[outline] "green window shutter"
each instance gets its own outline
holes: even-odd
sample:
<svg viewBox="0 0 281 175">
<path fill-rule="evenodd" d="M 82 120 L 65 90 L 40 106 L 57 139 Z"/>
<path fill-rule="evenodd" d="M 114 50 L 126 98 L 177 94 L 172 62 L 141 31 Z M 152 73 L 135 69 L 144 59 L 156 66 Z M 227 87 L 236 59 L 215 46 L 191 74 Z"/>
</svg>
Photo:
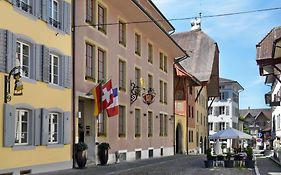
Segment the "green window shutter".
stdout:
<svg viewBox="0 0 281 175">
<path fill-rule="evenodd" d="M 42 45 L 40 45 L 36 44 L 35 47 L 35 79 L 39 81 L 42 81 L 43 63 L 42 65 L 43 58 Z"/>
<path fill-rule="evenodd" d="M 72 134 L 71 125 L 71 116 L 70 114 L 72 113 L 68 112 L 64 112 L 63 115 L 63 143 L 66 144 L 70 144 L 71 142 L 71 132 Z"/>
<path fill-rule="evenodd" d="M 6 54 L 7 46 L 6 35 L 7 31 L 2 29 L 0 29 L 0 70 L 1 72 L 5 72 L 6 70 Z"/>
<path fill-rule="evenodd" d="M 10 147 L 14 145 L 15 139 L 15 124 L 16 114 L 15 107 L 9 104 L 4 104 L 4 147 Z"/>
<path fill-rule="evenodd" d="M 45 46 L 43 46 L 42 57 L 43 61 L 42 59 L 43 67 L 42 65 L 43 70 L 42 75 L 42 79 L 43 81 L 48 83 L 49 81 L 49 66 L 50 62 L 49 64 L 50 56 L 49 49 Z"/>
<path fill-rule="evenodd" d="M 34 112 L 34 145 L 40 145 L 41 133 L 41 109 L 35 109 Z"/>
<path fill-rule="evenodd" d="M 15 35 L 11 32 L 7 31 L 7 51 L 6 66 L 6 70 L 8 74 L 16 65 L 15 61 L 16 57 L 16 42 L 17 40 Z"/>
<path fill-rule="evenodd" d="M 47 109 L 43 108 L 41 112 L 42 112 L 41 119 L 42 124 L 41 133 L 41 143 L 42 145 L 46 145 L 48 144 L 49 134 L 49 111 Z"/>
<path fill-rule="evenodd" d="M 71 7 L 70 3 L 64 1 L 63 4 L 63 23 L 62 28 L 63 26 L 63 31 L 64 31 L 68 34 L 70 34 L 70 30 L 71 16 Z"/>
</svg>

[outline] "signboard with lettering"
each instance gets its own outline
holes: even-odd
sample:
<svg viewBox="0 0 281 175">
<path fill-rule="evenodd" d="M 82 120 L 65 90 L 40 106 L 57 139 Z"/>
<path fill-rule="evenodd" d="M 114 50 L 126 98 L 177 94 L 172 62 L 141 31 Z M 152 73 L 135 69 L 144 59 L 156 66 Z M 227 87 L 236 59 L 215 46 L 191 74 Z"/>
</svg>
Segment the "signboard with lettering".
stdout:
<svg viewBox="0 0 281 175">
<path fill-rule="evenodd" d="M 186 101 L 184 100 L 176 100 L 175 103 L 175 114 L 178 115 L 185 116 L 186 114 Z"/>
</svg>

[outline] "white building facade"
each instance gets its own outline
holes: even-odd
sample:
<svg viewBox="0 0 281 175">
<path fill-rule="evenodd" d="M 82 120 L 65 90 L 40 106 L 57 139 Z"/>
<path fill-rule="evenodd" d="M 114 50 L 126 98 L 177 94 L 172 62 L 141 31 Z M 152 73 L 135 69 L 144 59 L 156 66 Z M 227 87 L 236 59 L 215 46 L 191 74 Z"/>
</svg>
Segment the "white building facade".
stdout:
<svg viewBox="0 0 281 175">
<path fill-rule="evenodd" d="M 243 89 L 243 87 L 236 81 L 222 78 L 221 77 L 219 81 L 220 85 L 220 97 L 213 99 L 209 99 L 208 104 L 209 108 L 208 115 L 209 135 L 212 135 L 221 130 L 223 130 L 229 128 L 233 128 L 238 129 L 239 109 L 239 94 Z M 231 146 L 231 141 L 229 140 L 223 140 L 222 143 L 225 148 L 227 148 Z M 210 143 L 213 144 L 212 140 Z"/>
</svg>

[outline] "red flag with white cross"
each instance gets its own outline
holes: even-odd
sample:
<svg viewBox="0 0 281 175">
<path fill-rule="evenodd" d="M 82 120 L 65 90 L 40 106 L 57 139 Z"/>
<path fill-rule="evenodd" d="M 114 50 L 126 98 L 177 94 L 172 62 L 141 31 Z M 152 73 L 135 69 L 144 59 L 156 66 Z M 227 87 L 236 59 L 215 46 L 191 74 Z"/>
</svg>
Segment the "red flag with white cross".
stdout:
<svg viewBox="0 0 281 175">
<path fill-rule="evenodd" d="M 111 79 L 107 81 L 102 87 L 102 107 L 104 111 L 109 105 L 111 105 L 113 102 L 113 98 L 112 83 Z"/>
</svg>

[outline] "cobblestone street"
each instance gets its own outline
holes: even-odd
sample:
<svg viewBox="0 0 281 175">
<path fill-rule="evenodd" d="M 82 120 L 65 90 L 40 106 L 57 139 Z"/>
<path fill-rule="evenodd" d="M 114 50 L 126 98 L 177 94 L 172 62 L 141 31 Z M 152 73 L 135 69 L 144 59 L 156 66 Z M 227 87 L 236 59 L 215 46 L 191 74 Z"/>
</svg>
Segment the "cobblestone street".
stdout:
<svg viewBox="0 0 281 175">
<path fill-rule="evenodd" d="M 115 164 L 104 166 L 90 166 L 85 169 L 79 170 L 80 169 L 75 169 L 44 174 L 45 175 L 61 175 L 68 174 L 72 175 L 76 174 L 91 175 L 89 174 L 102 175 L 106 174 L 109 175 L 169 175 L 228 175 L 253 175 L 254 171 L 250 169 L 242 168 L 221 168 L 223 167 L 209 169 L 204 167 L 204 162 L 205 156 L 197 156 L 178 155 L 174 156 L 135 161 L 131 162 L 123 162 L 119 164 Z"/>
</svg>

